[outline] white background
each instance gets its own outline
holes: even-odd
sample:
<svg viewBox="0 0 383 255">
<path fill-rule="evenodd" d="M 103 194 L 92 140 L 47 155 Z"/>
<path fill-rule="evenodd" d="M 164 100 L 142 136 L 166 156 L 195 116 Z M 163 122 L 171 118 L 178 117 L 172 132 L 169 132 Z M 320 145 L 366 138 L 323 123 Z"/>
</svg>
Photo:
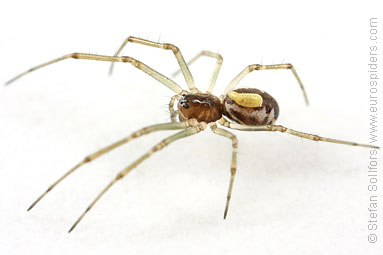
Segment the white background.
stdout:
<svg viewBox="0 0 383 255">
<path fill-rule="evenodd" d="M 222 220 L 229 178 L 231 142 L 208 131 L 177 142 L 153 156 L 111 189 L 88 214 L 70 235 L 66 231 L 102 188 L 122 169 L 170 132 L 162 132 L 141 138 L 83 167 L 59 185 L 29 213 L 25 210 L 52 182 L 88 154 L 119 139 L 144 126 L 168 121 L 167 104 L 173 93 L 161 84 L 127 64 L 117 64 L 113 77 L 107 77 L 108 64 L 89 61 L 66 60 L 30 74 L 6 88 L 0 87 L 0 254 L 9 254 L 212 254 L 377 254 L 382 250 L 383 236 L 374 245 L 367 242 L 368 199 L 366 166 L 369 158 L 369 149 L 308 141 L 284 134 L 235 132 L 239 140 L 238 170 L 227 220 Z M 377 2 L 325 1 L 299 3 L 295 1 L 237 1 L 228 5 L 218 1 L 83 1 L 14 1 L 0 4 L 0 82 L 4 83 L 15 75 L 37 64 L 68 53 L 79 52 L 112 55 L 128 35 L 178 45 L 187 60 L 203 49 L 219 52 L 225 57 L 215 92 L 219 96 L 231 79 L 249 64 L 293 63 L 306 87 L 311 104 L 306 108 L 297 82 L 289 71 L 281 70 L 252 73 L 241 82 L 241 86 L 263 88 L 277 99 L 281 108 L 279 124 L 298 130 L 334 138 L 369 143 L 367 62 L 369 51 L 369 18 L 378 13 Z M 139 59 L 167 76 L 178 68 L 172 52 L 129 44 L 123 53 Z M 206 88 L 215 60 L 205 58 L 194 64 L 191 69 L 199 88 Z M 174 79 L 185 87 L 182 76 Z"/>
</svg>

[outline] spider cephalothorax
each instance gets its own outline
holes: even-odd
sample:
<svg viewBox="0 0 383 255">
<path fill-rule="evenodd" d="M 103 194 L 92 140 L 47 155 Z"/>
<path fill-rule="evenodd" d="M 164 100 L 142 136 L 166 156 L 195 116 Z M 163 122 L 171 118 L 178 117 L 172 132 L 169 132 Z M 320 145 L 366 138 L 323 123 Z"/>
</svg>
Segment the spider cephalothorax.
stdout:
<svg viewBox="0 0 383 255">
<path fill-rule="evenodd" d="M 222 116 L 223 111 L 221 102 L 218 97 L 210 94 L 187 94 L 182 96 L 179 100 L 178 106 L 179 112 L 179 117 L 180 121 L 184 121 L 190 119 L 195 119 L 199 122 L 203 122 L 208 123 L 218 121 Z"/>
<path fill-rule="evenodd" d="M 203 51 L 186 64 L 180 50 L 175 45 L 154 42 L 134 37 L 128 37 L 114 56 L 109 56 L 81 53 L 72 53 L 34 67 L 10 80 L 6 84 L 10 83 L 28 73 L 40 68 L 69 58 L 95 60 L 112 62 L 110 72 L 111 74 L 114 62 L 130 63 L 136 68 L 146 73 L 176 93 L 172 98 L 169 104 L 169 108 L 171 115 L 171 122 L 153 125 L 145 127 L 118 141 L 87 156 L 49 187 L 28 209 L 32 209 L 43 197 L 65 178 L 81 166 L 101 156 L 117 147 L 143 135 L 162 130 L 181 130 L 158 143 L 150 150 L 122 170 L 118 174 L 90 204 L 69 230 L 70 233 L 106 191 L 115 183 L 120 180 L 143 161 L 156 152 L 175 141 L 199 133 L 209 125 L 213 133 L 227 138 L 232 141 L 232 161 L 230 169 L 231 174 L 224 215 L 226 219 L 237 165 L 237 150 L 238 142 L 236 136 L 227 130 L 216 126 L 219 124 L 227 128 L 248 131 L 277 131 L 316 141 L 321 141 L 373 148 L 379 148 L 375 146 L 322 137 L 297 131 L 278 125 L 273 125 L 279 114 L 279 108 L 276 100 L 264 91 L 252 88 L 235 89 L 236 85 L 248 74 L 255 70 L 290 69 L 300 85 L 307 105 L 308 100 L 302 83 L 292 64 L 261 65 L 257 64 L 249 65 L 228 84 L 223 95 L 219 98 L 211 94 L 215 84 L 223 59 L 221 55 L 207 51 Z M 177 60 L 190 92 L 183 89 L 171 79 L 163 75 L 141 62 L 129 56 L 117 56 L 128 42 L 140 44 L 172 51 Z M 195 87 L 193 76 L 187 66 L 201 56 L 206 56 L 216 58 L 216 65 L 206 93 L 202 93 Z M 172 107 L 178 99 L 177 111 Z M 231 122 L 224 118 L 223 115 L 236 122 Z"/>
</svg>

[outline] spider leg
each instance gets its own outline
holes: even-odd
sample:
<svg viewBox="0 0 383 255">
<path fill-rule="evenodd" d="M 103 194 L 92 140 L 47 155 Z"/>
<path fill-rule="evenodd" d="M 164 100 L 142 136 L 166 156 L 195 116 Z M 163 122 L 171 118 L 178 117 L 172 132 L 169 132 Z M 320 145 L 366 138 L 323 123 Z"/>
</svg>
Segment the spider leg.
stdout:
<svg viewBox="0 0 383 255">
<path fill-rule="evenodd" d="M 176 120 L 177 122 L 176 117 L 178 113 L 178 110 L 174 110 L 174 105 L 176 100 L 179 100 L 180 96 L 178 95 L 174 95 L 171 99 L 169 103 L 169 107 L 170 117 L 172 122 L 176 122 Z"/>
<path fill-rule="evenodd" d="M 234 89 L 239 82 L 247 75 L 250 73 L 255 70 L 262 70 L 281 69 L 290 69 L 298 82 L 303 93 L 306 104 L 307 106 L 309 103 L 308 98 L 305 89 L 301 80 L 292 64 L 282 64 L 266 65 L 254 64 L 248 66 L 232 80 L 226 88 L 225 91 L 224 95 L 226 95 L 229 91 Z"/>
<path fill-rule="evenodd" d="M 102 191 L 90 204 L 86 209 L 80 216 L 68 231 L 70 233 L 78 224 L 86 214 L 95 204 L 108 189 L 116 182 L 121 179 L 133 169 L 154 153 L 160 150 L 171 143 L 179 139 L 196 134 L 202 130 L 199 126 L 195 126 L 179 132 L 173 135 L 166 138 L 156 145 L 150 150 L 136 160 L 127 167 L 118 173 L 116 177 L 105 187 Z"/>
<path fill-rule="evenodd" d="M 171 50 L 175 56 L 184 77 L 189 88 L 193 93 L 198 92 L 198 91 L 195 87 L 194 80 L 192 75 L 185 61 L 181 52 L 178 47 L 172 44 L 166 43 L 160 43 L 147 40 L 131 36 L 129 36 L 129 37 L 125 39 L 120 47 L 114 56 L 118 56 L 119 54 L 128 42 L 136 43 L 146 45 L 151 47 L 160 48 L 166 50 Z M 112 74 L 114 65 L 114 63 L 111 63 L 109 74 Z"/>
<path fill-rule="evenodd" d="M 127 62 L 132 64 L 133 66 L 146 73 L 166 86 L 178 94 L 181 94 L 185 92 L 181 87 L 172 80 L 156 71 L 143 63 L 135 59 L 128 56 L 117 57 L 92 54 L 80 53 L 71 53 L 36 66 L 18 75 L 7 82 L 6 85 L 10 84 L 16 80 L 29 73 L 36 70 L 49 65 L 63 60 L 72 58 L 75 59 L 83 59 L 100 61 L 117 62 Z"/>
<path fill-rule="evenodd" d="M 220 54 L 211 52 L 209 51 L 201 51 L 201 52 L 187 62 L 188 67 L 189 66 L 195 61 L 202 56 L 205 56 L 215 58 L 217 59 L 215 68 L 211 77 L 207 91 L 207 93 L 211 93 L 215 85 L 221 66 L 222 66 L 223 58 Z M 179 69 L 172 74 L 172 77 L 174 77 L 178 75 L 180 71 Z"/>
<path fill-rule="evenodd" d="M 247 131 L 276 131 L 292 135 L 311 140 L 316 141 L 320 141 L 332 143 L 343 144 L 347 145 L 364 147 L 371 148 L 379 149 L 379 147 L 374 145 L 364 144 L 353 142 L 323 137 L 294 130 L 285 127 L 280 125 L 273 125 L 255 126 L 243 125 L 235 123 L 230 122 L 222 118 L 219 123 L 226 127 L 233 129 Z"/>
<path fill-rule="evenodd" d="M 165 130 L 170 130 L 185 129 L 191 126 L 189 122 L 176 122 L 174 123 L 170 123 L 158 124 L 146 127 L 136 131 L 129 136 L 114 143 L 106 147 L 105 147 L 94 153 L 89 155 L 76 165 L 67 172 L 60 178 L 51 185 L 49 187 L 45 192 L 36 199 L 28 209 L 28 211 L 32 209 L 40 200 L 58 184 L 77 169 L 81 166 L 94 160 L 99 157 L 116 148 L 134 139 L 147 134 L 158 131 Z"/>
<path fill-rule="evenodd" d="M 219 128 L 215 125 L 212 125 L 211 128 L 214 133 L 218 135 L 226 137 L 232 140 L 232 148 L 233 146 L 232 154 L 231 171 L 231 175 L 229 187 L 228 191 L 226 204 L 224 214 L 224 218 L 225 220 L 228 212 L 228 211 L 231 195 L 237 166 L 237 154 L 238 142 L 236 136 L 232 133 L 224 129 Z"/>
</svg>

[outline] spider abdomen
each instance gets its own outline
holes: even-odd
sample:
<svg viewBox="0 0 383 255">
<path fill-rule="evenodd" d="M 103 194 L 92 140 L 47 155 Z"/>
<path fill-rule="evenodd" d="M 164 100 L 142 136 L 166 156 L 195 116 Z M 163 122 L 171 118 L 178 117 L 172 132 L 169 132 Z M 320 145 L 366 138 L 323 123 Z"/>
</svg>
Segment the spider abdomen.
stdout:
<svg viewBox="0 0 383 255">
<path fill-rule="evenodd" d="M 199 122 L 203 122 L 207 123 L 214 122 L 220 119 L 222 116 L 223 111 L 221 102 L 216 96 L 209 94 L 188 94 L 182 96 L 178 103 L 179 115 L 180 121 L 191 119 L 195 119 Z"/>
<path fill-rule="evenodd" d="M 242 88 L 234 90 L 235 93 L 240 95 L 247 94 L 257 94 L 262 97 L 262 102 L 260 106 L 256 107 L 252 107 L 244 106 L 237 100 L 230 97 L 230 95 L 226 95 L 223 102 L 223 114 L 232 120 L 240 124 L 256 126 L 273 124 L 277 120 L 279 113 L 279 108 L 278 104 L 274 98 L 264 91 L 253 88 Z"/>
</svg>

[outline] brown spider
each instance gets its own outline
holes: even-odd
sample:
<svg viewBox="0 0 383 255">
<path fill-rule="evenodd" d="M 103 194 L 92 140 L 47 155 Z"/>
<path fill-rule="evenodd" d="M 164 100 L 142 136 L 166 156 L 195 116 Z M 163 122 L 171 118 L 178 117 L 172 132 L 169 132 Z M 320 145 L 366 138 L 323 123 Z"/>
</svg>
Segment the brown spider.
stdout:
<svg viewBox="0 0 383 255">
<path fill-rule="evenodd" d="M 272 124 L 277 120 L 279 113 L 279 107 L 275 99 L 265 92 L 254 88 L 247 88 L 235 89 L 236 85 L 248 74 L 254 70 L 291 69 L 301 88 L 307 105 L 308 101 L 302 82 L 292 64 L 258 65 L 260 64 L 249 65 L 228 84 L 223 95 L 219 98 L 211 94 L 224 58 L 221 55 L 207 51 L 202 52 L 186 63 L 178 47 L 171 44 L 154 42 L 134 37 L 128 37 L 122 44 L 114 56 L 109 56 L 80 53 L 69 54 L 34 67 L 8 81 L 7 85 L 28 73 L 43 67 L 69 58 L 95 60 L 112 62 L 110 73 L 112 73 L 114 62 L 127 62 L 160 82 L 176 93 L 171 99 L 169 106 L 171 117 L 171 122 L 153 125 L 140 129 L 128 136 L 86 157 L 50 186 L 28 209 L 30 210 L 50 191 L 65 178 L 81 166 L 130 141 L 143 135 L 162 130 L 183 130 L 166 138 L 117 174 L 117 175 L 90 204 L 69 230 L 70 233 L 86 214 L 110 187 L 142 162 L 153 154 L 176 140 L 196 134 L 209 127 L 216 134 L 231 139 L 233 149 L 232 154 L 231 175 L 224 214 L 224 220 L 227 215 L 236 171 L 237 151 L 237 139 L 234 134 L 216 126 L 219 124 L 227 128 L 248 131 L 277 131 L 315 141 L 320 141 L 372 148 L 380 148 L 375 146 L 322 137 L 297 131 L 278 125 Z M 190 91 L 184 90 L 172 80 L 139 61 L 129 56 L 118 56 L 128 42 L 136 43 L 172 51 L 176 58 Z M 195 87 L 193 77 L 187 66 L 202 56 L 206 56 L 216 58 L 216 65 L 206 93 L 202 93 Z M 176 101 L 178 101 L 177 110 L 173 109 Z M 228 121 L 225 116 L 234 122 Z M 178 114 L 179 120 L 175 119 Z"/>
</svg>

